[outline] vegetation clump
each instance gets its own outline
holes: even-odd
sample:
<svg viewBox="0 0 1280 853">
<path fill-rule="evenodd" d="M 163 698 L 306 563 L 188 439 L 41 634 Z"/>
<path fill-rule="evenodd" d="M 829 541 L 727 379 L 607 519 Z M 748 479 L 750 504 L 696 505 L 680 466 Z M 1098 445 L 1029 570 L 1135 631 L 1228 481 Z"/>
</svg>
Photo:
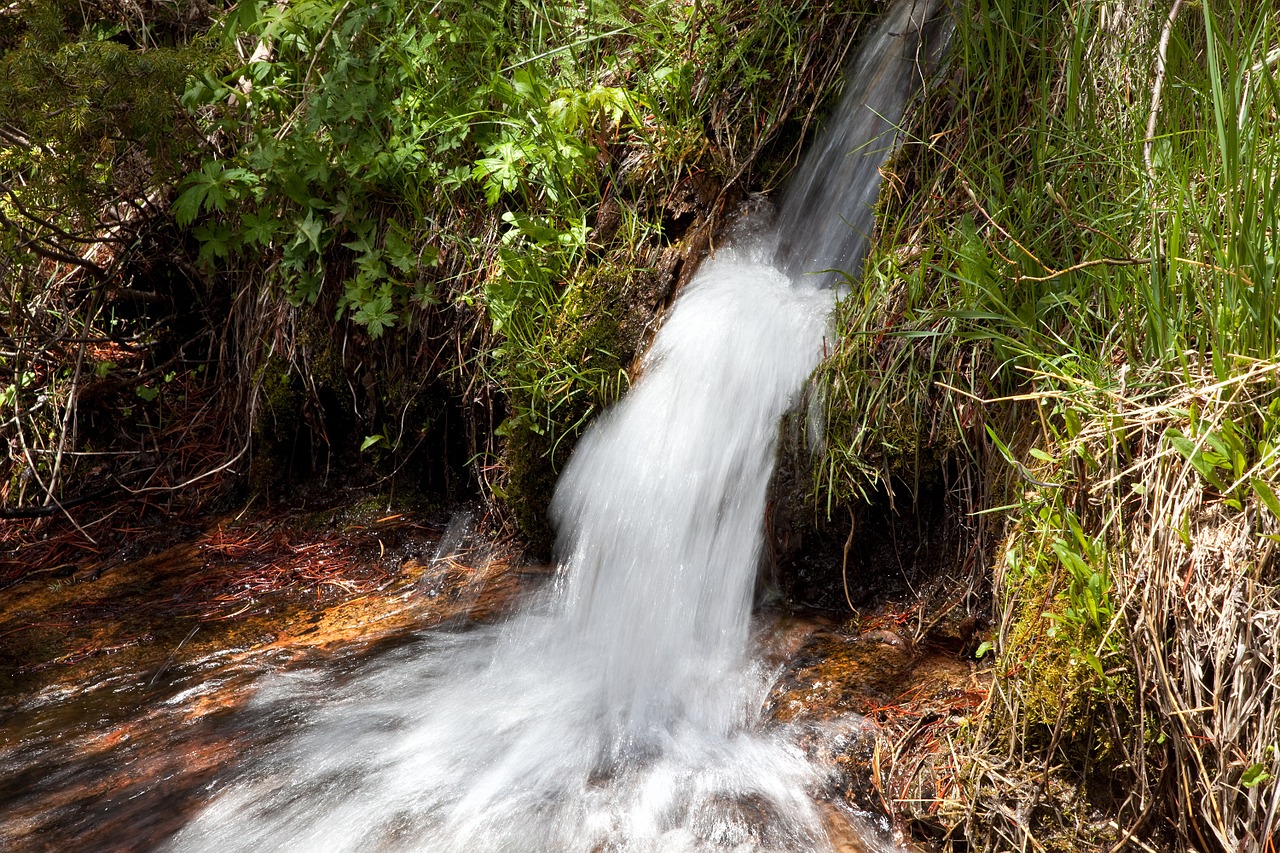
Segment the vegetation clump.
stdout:
<svg viewBox="0 0 1280 853">
<path fill-rule="evenodd" d="M 841 338 L 823 371 L 827 440 L 816 465 L 817 498 L 833 506 L 870 493 L 938 452 L 960 467 L 975 499 L 974 547 L 988 571 L 972 582 L 990 587 L 992 635 L 980 651 L 994 673 L 989 707 L 955 735 L 958 789 L 928 806 L 951 840 L 986 849 L 1268 849 L 1278 831 L 1275 688 L 1280 652 L 1269 626 L 1278 601 L 1272 538 L 1280 518 L 1280 461 L 1275 442 L 1280 218 L 1276 144 L 1280 107 L 1276 14 L 1270 3 L 1055 4 L 980 0 L 957 5 L 951 64 L 908 122 L 881 199 L 880 239 L 839 318 Z"/>
<path fill-rule="evenodd" d="M 8 448 L 0 473 L 0 583 L 93 560 L 132 534 L 126 520 L 212 506 L 238 484 L 276 494 L 339 467 L 379 484 L 420 473 L 418 486 L 488 497 L 537 546 L 550 544 L 543 507 L 577 433 L 624 390 L 657 316 L 722 215 L 744 192 L 777 188 L 830 92 L 870 0 L 553 5 L 498 1 L 139 4 L 21 0 L 0 12 L 0 423 Z M 954 730 L 955 762 L 928 815 L 956 847 L 1265 850 L 1280 830 L 1280 588 L 1273 545 L 1280 529 L 1280 162 L 1280 20 L 1265 1 L 1137 3 L 956 0 L 952 57 L 908 117 L 880 199 L 877 245 L 837 313 L 832 355 L 815 376 L 809 430 L 816 507 L 830 517 L 893 489 L 939 488 L 963 515 L 963 598 L 993 625 L 979 657 L 994 675 L 990 704 Z"/>
<path fill-rule="evenodd" d="M 109 510 L 85 522 L 67 505 L 157 494 L 170 506 L 208 488 L 276 496 L 340 466 L 371 482 L 429 472 L 418 485 L 489 496 L 528 533 L 545 539 L 544 496 L 577 430 L 620 392 L 647 324 L 733 194 L 778 180 L 810 120 L 808 109 L 837 77 L 843 45 L 875 2 L 806 2 L 797 10 L 725 0 L 694 4 L 542 6 L 493 0 L 477 3 L 240 2 L 232 6 L 163 7 L 22 0 L 0 15 L 5 82 L 0 85 L 0 151 L 7 344 L 0 358 L 3 423 L 16 437 L 5 464 L 4 511 L 30 517 L 12 548 L 63 523 L 86 547 L 111 530 Z M 152 454 L 159 435 L 176 445 L 200 443 L 200 452 Z M 99 403 L 101 429 L 86 430 L 91 399 Z M 92 463 L 99 453 L 117 454 L 109 466 Z"/>
</svg>

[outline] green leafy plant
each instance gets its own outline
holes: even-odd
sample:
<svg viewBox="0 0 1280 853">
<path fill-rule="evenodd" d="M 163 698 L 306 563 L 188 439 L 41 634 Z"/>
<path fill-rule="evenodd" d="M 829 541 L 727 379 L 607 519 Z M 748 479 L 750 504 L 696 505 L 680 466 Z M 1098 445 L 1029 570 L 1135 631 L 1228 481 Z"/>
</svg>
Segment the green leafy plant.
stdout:
<svg viewBox="0 0 1280 853">
<path fill-rule="evenodd" d="M 594 202 L 596 137 L 637 118 L 641 97 L 594 81 L 571 62 L 521 59 L 552 27 L 573 23 L 571 10 L 517 11 L 500 2 L 447 2 L 422 16 L 402 2 L 372 5 L 320 2 L 276 6 L 246 1 L 245 8 L 226 19 L 222 38 L 255 40 L 273 49 L 216 79 L 207 75 L 194 80 L 183 101 L 207 123 L 245 135 L 229 161 L 208 161 L 187 177 L 173 206 L 180 225 L 200 220 L 201 257 L 207 264 L 252 252 L 273 258 L 288 299 L 295 305 L 316 304 L 336 262 L 347 269 L 336 300 L 337 309 L 377 338 L 401 320 L 410 306 L 434 301 L 434 269 L 444 252 L 454 257 L 454 270 L 475 262 L 479 243 L 442 227 L 460 212 L 477 204 L 504 208 L 521 240 L 505 240 L 511 252 L 552 250 L 573 254 L 561 235 L 529 224 L 571 215 L 578 220 L 576 249 L 582 245 L 581 208 Z M 502 267 L 516 270 L 513 288 L 536 284 L 513 256 Z M 506 314 L 510 305 L 498 304 L 494 315 Z"/>
</svg>

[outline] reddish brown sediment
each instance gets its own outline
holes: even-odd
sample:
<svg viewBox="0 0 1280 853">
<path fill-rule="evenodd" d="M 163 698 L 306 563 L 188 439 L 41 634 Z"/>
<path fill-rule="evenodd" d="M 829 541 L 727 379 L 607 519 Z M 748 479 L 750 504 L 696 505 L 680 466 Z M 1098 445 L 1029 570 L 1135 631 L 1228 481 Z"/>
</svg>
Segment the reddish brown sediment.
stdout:
<svg viewBox="0 0 1280 853">
<path fill-rule="evenodd" d="M 305 516 L 267 515 L 217 524 L 185 542 L 148 557 L 54 581 L 33 578 L 9 588 L 0 603 L 0 664 L 5 682 L 0 715 L 0 848 L 32 850 L 147 850 L 178 829 L 211 796 L 211 787 L 247 752 L 269 741 L 274 733 L 227 722 L 253 697 L 257 676 L 289 663 L 365 654 L 407 632 L 456 619 L 490 619 L 510 608 L 522 590 L 533 587 L 546 572 L 509 571 L 513 555 L 492 547 L 438 560 L 404 556 L 409 552 L 430 555 L 437 534 L 430 526 L 398 516 L 320 528 Z"/>
</svg>

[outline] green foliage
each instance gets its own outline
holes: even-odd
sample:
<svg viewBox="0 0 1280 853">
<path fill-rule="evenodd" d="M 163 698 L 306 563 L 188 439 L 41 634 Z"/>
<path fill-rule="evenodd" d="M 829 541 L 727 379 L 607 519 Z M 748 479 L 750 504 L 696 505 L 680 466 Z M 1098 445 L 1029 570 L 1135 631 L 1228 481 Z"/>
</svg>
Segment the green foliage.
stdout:
<svg viewBox="0 0 1280 853">
<path fill-rule="evenodd" d="M 1123 648 L 1113 630 L 1115 608 L 1111 598 L 1112 586 L 1108 566 L 1109 554 L 1104 534 L 1086 535 L 1078 518 L 1071 512 L 1060 513 L 1047 506 L 1037 511 L 1037 518 L 1044 524 L 1070 534 L 1067 538 L 1058 533 L 1048 544 L 1062 571 L 1063 586 L 1057 596 L 1062 608 L 1045 615 L 1055 623 L 1046 633 L 1051 638 L 1065 632 L 1076 645 L 1071 654 L 1071 665 L 1081 660 L 1094 670 L 1097 680 L 1091 681 L 1090 688 L 1106 693 L 1113 687 L 1113 680 L 1103 667 L 1103 659 L 1122 660 Z"/>
<path fill-rule="evenodd" d="M 989 438 L 1014 474 L 1013 488 L 1024 487 L 1012 504 L 998 508 L 1012 520 L 999 559 L 996 593 L 1001 627 L 994 640 L 996 674 L 1014 699 L 998 717 L 1003 724 L 1013 727 L 1008 738 L 1021 748 L 1069 755 L 1077 766 L 1122 760 L 1121 735 L 1100 718 L 1100 709 L 1109 708 L 1111 721 L 1130 719 L 1137 680 L 1132 671 L 1131 638 L 1117 577 L 1123 568 L 1126 531 L 1111 516 L 1101 520 L 1091 509 L 1079 510 L 1079 493 L 1073 486 L 1080 467 L 1085 464 L 1086 446 L 1066 423 L 1079 417 L 1063 418 L 1059 412 L 1055 418 L 1064 431 L 1050 434 L 1049 452 L 1028 444 L 1029 435 L 1007 444 L 988 426 Z"/>
<path fill-rule="evenodd" d="M 1247 767 L 1241 775 L 1240 783 L 1246 790 L 1265 784 L 1274 778 L 1273 774 L 1268 771 L 1268 767 L 1273 767 L 1277 751 L 1275 745 L 1268 745 L 1265 750 L 1266 756 L 1265 760 L 1254 763 Z"/>
<path fill-rule="evenodd" d="M 1232 370 L 1233 356 L 1268 359 L 1277 355 L 1276 253 L 1280 230 L 1280 193 L 1274 180 L 1277 92 L 1274 66 L 1258 61 L 1274 40 L 1275 22 L 1266 4 L 1241 4 L 1227 16 L 1205 3 L 1194 13 L 1203 20 L 1199 30 L 1186 21 L 1173 28 L 1151 166 L 1144 162 L 1147 103 L 1137 109 L 1117 103 L 1116 82 L 1104 76 L 1106 63 L 1089 62 L 1085 54 L 1108 52 L 1119 61 L 1136 61 L 1147 47 L 1101 31 L 1096 6 L 1080 3 L 1070 19 L 1023 4 L 991 3 L 989 17 L 976 23 L 981 37 L 960 40 L 966 51 L 991 51 L 988 55 L 965 57 L 966 68 L 986 69 L 965 90 L 1031 95 L 1030 105 L 1016 96 L 968 106 L 994 134 L 953 155 L 963 188 L 981 207 L 944 250 L 938 272 L 955 283 L 958 314 L 971 328 L 966 334 L 991 341 L 1000 363 L 1046 370 L 1063 355 L 1096 362 L 1090 369 L 1105 374 L 1117 349 L 1138 364 L 1163 367 L 1184 363 L 1191 351 L 1213 362 L 1222 379 Z M 1049 85 L 1056 75 L 1044 65 L 1053 56 L 1069 57 L 1062 74 L 1068 93 Z M 1030 173 L 1015 180 L 999 164 L 1013 162 L 1017 147 Z M 1020 39 L 1051 49 L 1014 52 Z M 989 151 L 993 138 L 1010 159 Z"/>
<path fill-rule="evenodd" d="M 240 66 L 195 80 L 183 100 L 211 133 L 230 135 L 238 144 L 222 159 L 209 160 L 186 178 L 173 207 L 180 224 L 195 225 L 202 260 L 208 268 L 252 261 L 292 305 L 326 305 L 377 339 L 443 301 L 480 302 L 499 343 L 491 350 L 468 354 L 468 372 L 481 372 L 510 396 L 506 433 L 520 423 L 538 432 L 568 431 L 616 392 L 616 372 L 598 380 L 592 368 L 610 354 L 575 353 L 571 360 L 547 360 L 563 317 L 567 281 L 583 275 L 589 216 L 598 202 L 601 147 L 628 138 L 649 110 L 642 93 L 607 83 L 617 62 L 599 53 L 602 43 L 628 26 L 607 4 L 590 9 L 454 0 L 426 9 L 412 3 L 360 4 L 330 2 L 245 6 L 224 21 L 223 39 L 272 46 Z M 595 400 L 584 408 L 566 409 L 580 395 Z"/>
<path fill-rule="evenodd" d="M 44 253 L 78 257 L 81 242 L 98 222 L 103 206 L 123 200 L 144 204 L 148 191 L 182 174 L 199 138 L 175 102 L 190 74 L 215 58 L 212 46 L 199 37 L 184 43 L 155 42 L 159 32 L 148 35 L 146 48 L 139 46 L 127 28 L 94 6 L 53 0 L 31 0 L 10 7 L 0 21 L 0 214 L 10 227 L 3 229 L 7 251 L 33 248 Z"/>
<path fill-rule="evenodd" d="M 5 342 L 0 364 L 0 419 L 12 441 L 0 464 L 6 503 L 48 499 L 84 487 L 103 433 L 133 448 L 154 442 L 152 416 L 184 402 L 164 400 L 147 379 L 163 361 L 168 369 L 183 359 L 164 351 L 175 316 L 198 310 L 189 298 L 173 311 L 169 258 L 154 249 L 155 222 L 163 220 L 165 193 L 189 167 L 203 141 L 177 101 L 191 73 L 217 59 L 217 48 L 195 33 L 202 24 L 199 10 L 184 6 L 185 21 L 170 17 L 176 3 L 142 22 L 117 4 L 80 4 L 54 0 L 27 0 L 7 5 L 0 17 L 0 312 Z M 114 429 L 104 429 L 92 409 L 109 403 L 115 407 Z M 132 260 L 145 255 L 151 278 L 140 286 Z M 111 349 L 114 360 L 104 358 L 95 366 L 90 347 Z M 129 472 L 118 466 L 107 475 L 129 481 Z M 90 411 L 75 415 L 80 404 Z"/>
<path fill-rule="evenodd" d="M 336 262 L 344 269 L 336 306 L 376 338 L 412 307 L 436 300 L 434 269 L 445 254 L 456 272 L 483 261 L 484 241 L 458 224 L 469 208 L 506 206 L 510 229 L 503 266 L 519 275 L 549 248 L 569 264 L 582 245 L 582 208 L 594 202 L 596 139 L 635 119 L 636 100 L 620 89 L 593 82 L 569 60 L 528 58 L 554 30 L 590 25 L 573 10 L 539 11 L 500 2 L 438 3 L 428 14 L 413 3 L 363 4 L 324 2 L 247 6 L 225 20 L 222 38 L 272 46 L 220 77 L 204 76 L 193 83 L 183 100 L 209 128 L 241 137 L 230 159 L 208 161 L 186 178 L 173 210 L 181 225 L 204 218 L 201 256 L 207 263 L 252 254 L 272 258 L 287 298 L 296 305 L 317 303 Z M 550 223 L 568 218 L 578 221 L 576 242 L 564 240 Z M 510 298 L 492 305 L 498 323 L 511 314 Z M 519 290 L 522 280 L 499 292 Z"/>
<path fill-rule="evenodd" d="M 1216 492 L 1223 504 L 1239 512 L 1253 495 L 1274 515 L 1280 519 L 1280 504 L 1273 485 L 1280 463 L 1280 397 L 1269 401 L 1250 401 L 1250 405 L 1235 405 L 1214 419 L 1207 419 L 1197 410 L 1177 413 L 1188 422 L 1188 428 L 1169 427 L 1163 437 Z"/>
<path fill-rule="evenodd" d="M 872 1 L 759 5 L 738 0 L 541 5 L 515 0 L 437 3 L 244 0 L 228 9 L 180 3 L 154 8 L 78 6 L 59 0 L 23 0 L 19 15 L 0 16 L 5 79 L 0 81 L 0 164 L 4 254 L 18 259 L 28 295 L 55 276 L 70 287 L 58 308 L 93 315 L 77 325 L 85 338 L 121 333 L 133 345 L 171 299 L 186 313 L 230 318 L 217 333 L 228 377 L 261 403 L 263 364 L 283 356 L 296 376 L 311 377 L 294 403 L 322 411 L 313 396 L 331 390 L 351 405 L 362 435 L 384 434 L 390 447 L 400 447 L 390 388 L 404 385 L 390 364 L 448 373 L 469 406 L 487 400 L 502 437 L 529 434 L 543 458 L 567 450 L 581 425 L 620 393 L 637 346 L 629 306 L 622 321 L 599 311 L 597 279 L 615 284 L 626 265 L 646 267 L 735 187 L 757 186 L 785 164 L 808 117 L 797 112 L 829 89 L 841 63 L 839 50 Z M 166 402 L 149 375 L 126 388 L 133 412 Z M 697 201 L 672 214 L 665 208 L 695 182 Z M 606 195 L 617 224 L 600 231 L 597 212 Z M 132 290 L 128 319 L 116 324 L 120 288 Z M 645 294 L 643 327 L 663 301 Z M 500 451 L 479 429 L 477 453 Z M 107 380 L 147 371 L 132 362 Z M 133 264 L 157 281 L 132 282 Z"/>
<path fill-rule="evenodd" d="M 984 398 L 1016 393 L 1031 376 L 1068 376 L 1101 387 L 1113 387 L 1119 366 L 1130 365 L 1129 383 L 1206 363 L 1221 380 L 1277 354 L 1280 228 L 1277 136 L 1280 99 L 1273 56 L 1278 23 L 1268 3 L 1187 6 L 1173 28 L 1149 167 L 1145 157 L 1150 85 L 1135 100 L 1133 84 L 1110 73 L 1116 66 L 1154 72 L 1152 57 L 1167 8 L 1130 32 L 1105 28 L 1098 5 L 979 0 L 961 9 L 954 44 L 955 85 L 936 90 L 914 121 L 897 164 L 896 200 L 883 207 L 882 238 L 840 319 L 844 333 L 826 367 L 829 450 L 817 483 L 833 499 L 851 498 L 902 463 L 920 457 L 949 421 L 964 432 L 980 425 L 952 386 Z"/>
<path fill-rule="evenodd" d="M 176 220 L 196 237 L 205 273 L 216 276 L 240 270 L 302 310 L 322 309 L 377 338 L 434 322 L 437 306 L 480 307 L 494 342 L 454 366 L 467 377 L 479 377 L 506 402 L 498 434 L 547 436 L 533 444 L 547 457 L 621 390 L 628 354 L 614 345 L 620 323 L 602 316 L 581 330 L 575 294 L 590 287 L 600 262 L 646 255 L 664 236 L 661 223 L 671 188 L 697 170 L 711 187 L 739 180 L 797 105 L 801 85 L 815 86 L 817 69 L 828 76 L 838 63 L 815 64 L 816 35 L 836 37 L 858 19 L 848 9 L 806 2 L 811 20 L 778 6 L 723 0 L 691 6 L 674 2 L 541 6 L 513 0 L 447 1 L 427 7 L 405 0 L 377 4 L 318 0 L 282 5 L 246 0 L 224 18 L 215 36 L 247 60 L 194 76 L 182 101 L 218 150 L 185 178 L 172 207 Z M 608 232 L 613 244 L 591 242 L 591 225 L 606 189 L 625 227 Z"/>
<path fill-rule="evenodd" d="M 1171 814 L 1202 801 L 1198 818 L 1225 839 L 1261 824 L 1271 796 L 1227 794 L 1274 771 L 1257 746 L 1274 740 L 1274 721 L 1254 709 L 1239 713 L 1217 699 L 1257 658 L 1274 667 L 1274 650 L 1238 631 L 1274 608 L 1275 576 L 1269 549 L 1280 512 L 1276 385 L 1280 233 L 1280 93 L 1275 46 L 1280 28 L 1274 4 L 1253 0 L 1201 3 L 1152 3 L 1120 21 L 1102 4 L 975 0 L 958 6 L 951 69 L 910 123 L 881 206 L 880 239 L 840 315 L 840 339 L 822 373 L 828 444 L 815 481 L 829 505 L 850 499 L 949 446 L 961 482 L 981 482 L 975 518 L 1003 536 L 991 581 L 996 593 L 996 717 L 1003 725 L 990 753 L 1043 786 L 1057 764 L 1077 772 L 1082 802 L 1113 785 Z M 1157 770 L 1191 756 L 1214 770 L 1170 783 Z M 1053 816 L 1040 815 L 1025 830 L 1051 849 Z M 1248 665 L 1217 649 L 1250 648 Z M 1205 660 L 1219 680 L 1200 692 Z M 989 813 L 994 839 L 1012 826 Z M 966 836 L 983 844 L 970 816 Z M 1116 822 L 1142 825 L 1148 812 Z M 1167 64 L 1157 59 L 1167 33 Z"/>
<path fill-rule="evenodd" d="M 876 257 L 836 310 L 836 328 L 843 330 L 830 357 L 820 366 L 817 376 L 825 445 L 815 467 L 814 486 L 829 511 L 840 502 L 866 500 L 876 488 L 894 490 L 896 481 L 913 487 L 923 477 L 928 477 L 961 446 L 975 412 L 939 417 L 937 412 L 953 392 L 935 380 L 942 375 L 977 367 L 966 351 L 975 349 L 957 336 L 957 318 L 937 315 L 929 301 L 926 272 L 931 250 L 925 247 L 918 257 L 902 257 L 887 253 Z M 888 325 L 896 320 L 902 333 Z"/>
<path fill-rule="evenodd" d="M 1081 688 L 1106 696 L 1118 688 L 1111 668 L 1126 659 L 1123 632 L 1113 597 L 1112 563 L 1115 546 L 1107 526 L 1087 533 L 1086 523 L 1068 504 L 1070 494 L 1063 485 L 1072 478 L 1070 460 L 1082 446 L 1073 442 L 1077 434 L 1069 428 L 1057 448 L 1059 457 L 1034 447 L 1027 449 L 1037 470 L 1031 471 L 989 425 L 987 434 L 1005 462 L 1015 468 L 1022 480 L 1041 486 L 1038 490 L 1025 492 L 1018 504 L 1010 508 L 1018 526 L 1006 554 L 1005 592 L 1021 615 L 1011 632 L 1019 638 L 1006 647 L 1007 654 L 1027 670 L 1031 689 L 1055 709 Z M 1082 665 L 1092 670 L 1091 678 L 1082 679 Z M 1051 712 L 1045 719 L 1051 727 L 1055 718 Z M 1044 661 L 1054 662 L 1054 666 L 1042 667 Z"/>
</svg>

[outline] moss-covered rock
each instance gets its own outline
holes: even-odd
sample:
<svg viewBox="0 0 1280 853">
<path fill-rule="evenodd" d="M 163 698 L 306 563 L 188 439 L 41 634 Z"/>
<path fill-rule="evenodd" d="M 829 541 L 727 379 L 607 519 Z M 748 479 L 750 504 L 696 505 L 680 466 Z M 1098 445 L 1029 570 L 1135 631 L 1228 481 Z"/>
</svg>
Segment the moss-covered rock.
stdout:
<svg viewBox="0 0 1280 853">
<path fill-rule="evenodd" d="M 537 554 L 548 555 L 555 538 L 546 514 L 557 478 L 585 426 L 594 415 L 615 401 L 628 386 L 633 365 L 650 338 L 658 315 L 674 284 L 673 275 L 663 266 L 632 268 L 604 263 L 583 275 L 566 293 L 561 313 L 553 320 L 553 331 L 541 337 L 538 352 L 508 355 L 525 361 L 511 366 L 510 373 L 528 378 L 512 387 L 503 456 L 504 477 L 500 492 L 520 531 Z"/>
<path fill-rule="evenodd" d="M 302 422 L 303 399 L 301 385 L 285 360 L 272 356 L 260 367 L 254 383 L 260 390 L 252 426 L 253 448 L 249 474 L 249 486 L 256 492 L 269 495 L 287 479 L 290 471 L 290 460 L 294 452 Z"/>
</svg>

